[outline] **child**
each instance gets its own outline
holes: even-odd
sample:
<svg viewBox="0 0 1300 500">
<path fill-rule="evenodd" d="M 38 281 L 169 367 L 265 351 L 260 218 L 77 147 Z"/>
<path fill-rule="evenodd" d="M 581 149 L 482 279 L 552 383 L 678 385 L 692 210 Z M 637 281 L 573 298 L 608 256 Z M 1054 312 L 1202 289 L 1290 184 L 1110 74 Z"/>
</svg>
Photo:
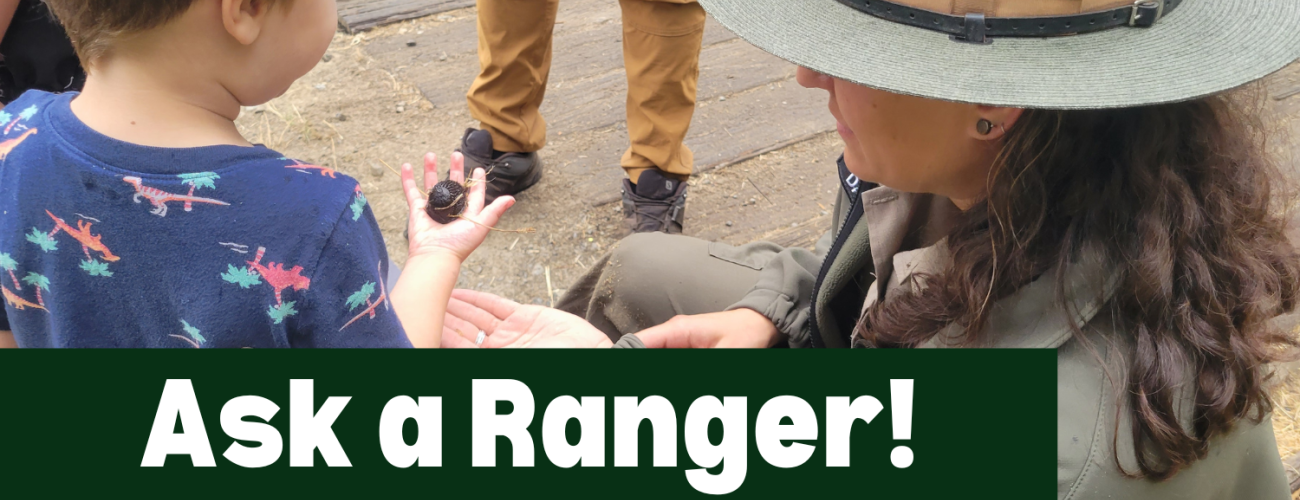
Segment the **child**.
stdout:
<svg viewBox="0 0 1300 500">
<path fill-rule="evenodd" d="M 399 284 L 386 283 L 388 260 L 380 231 L 357 182 L 330 169 L 283 158 L 282 154 L 248 143 L 233 125 L 241 106 L 259 105 L 279 95 L 321 59 L 335 31 L 337 14 L 334 0 L 47 0 L 69 33 L 89 75 L 83 93 L 56 95 L 31 90 L 0 113 L 0 283 L 6 306 L 0 313 L 1 342 L 26 347 L 438 347 L 446 302 L 462 261 L 484 238 L 488 230 L 464 220 L 443 226 L 433 223 L 413 201 L 410 258 Z M 483 188 L 480 182 L 471 193 L 467 215 L 492 226 L 511 203 L 509 199 L 482 210 Z M 433 182 L 436 165 L 426 157 L 426 182 Z"/>
</svg>

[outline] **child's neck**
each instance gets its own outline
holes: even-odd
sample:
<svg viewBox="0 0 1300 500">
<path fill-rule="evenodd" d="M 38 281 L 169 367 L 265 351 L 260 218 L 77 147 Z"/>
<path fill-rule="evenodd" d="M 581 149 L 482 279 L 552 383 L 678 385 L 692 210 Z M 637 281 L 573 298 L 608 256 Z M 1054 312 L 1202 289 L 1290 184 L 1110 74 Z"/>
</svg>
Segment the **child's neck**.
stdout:
<svg viewBox="0 0 1300 500">
<path fill-rule="evenodd" d="M 252 146 L 233 125 L 241 110 L 239 101 L 215 79 L 204 79 L 200 68 L 185 68 L 167 64 L 178 61 L 146 61 L 114 56 L 91 67 L 83 92 L 71 104 L 72 112 L 90 128 L 111 138 L 139 145 L 169 148 L 187 148 L 218 145 Z"/>
</svg>

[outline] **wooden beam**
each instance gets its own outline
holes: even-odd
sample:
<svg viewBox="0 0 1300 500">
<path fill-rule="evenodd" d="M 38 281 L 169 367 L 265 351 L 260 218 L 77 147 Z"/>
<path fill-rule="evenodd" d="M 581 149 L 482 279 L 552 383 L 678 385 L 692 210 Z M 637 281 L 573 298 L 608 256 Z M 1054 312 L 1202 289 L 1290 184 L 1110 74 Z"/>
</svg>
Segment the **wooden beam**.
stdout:
<svg viewBox="0 0 1300 500">
<path fill-rule="evenodd" d="M 340 24 L 348 33 L 354 33 L 379 26 L 467 7 L 475 5 L 475 0 L 340 0 L 338 8 Z"/>
</svg>

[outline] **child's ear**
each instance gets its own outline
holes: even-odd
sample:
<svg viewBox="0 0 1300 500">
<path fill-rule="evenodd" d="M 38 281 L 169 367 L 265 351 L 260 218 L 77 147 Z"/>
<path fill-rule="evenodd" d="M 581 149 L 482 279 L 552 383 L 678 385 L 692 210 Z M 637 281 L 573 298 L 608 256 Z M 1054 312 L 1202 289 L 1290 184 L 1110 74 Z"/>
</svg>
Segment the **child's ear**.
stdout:
<svg viewBox="0 0 1300 500">
<path fill-rule="evenodd" d="M 263 0 L 221 0 L 221 13 L 224 26 L 228 33 L 240 43 L 244 45 L 250 45 L 256 41 L 260 35 L 270 9 L 270 2 Z"/>
</svg>

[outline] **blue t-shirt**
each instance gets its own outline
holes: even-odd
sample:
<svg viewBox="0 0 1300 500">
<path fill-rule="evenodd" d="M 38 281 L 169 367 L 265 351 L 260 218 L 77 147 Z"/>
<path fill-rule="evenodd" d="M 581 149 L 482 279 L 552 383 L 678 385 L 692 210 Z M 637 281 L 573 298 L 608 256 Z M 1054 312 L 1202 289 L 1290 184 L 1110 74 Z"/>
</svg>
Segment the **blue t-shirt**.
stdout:
<svg viewBox="0 0 1300 500">
<path fill-rule="evenodd" d="M 74 94 L 55 95 L 32 90 L 0 112 L 0 285 L 6 306 L 0 310 L 0 330 L 12 330 L 20 347 L 253 348 L 292 347 L 410 347 L 388 297 L 388 259 L 382 235 L 357 181 L 326 168 L 300 163 L 264 147 L 219 146 L 178 149 L 138 146 L 113 139 L 89 129 L 69 109 Z"/>
</svg>

